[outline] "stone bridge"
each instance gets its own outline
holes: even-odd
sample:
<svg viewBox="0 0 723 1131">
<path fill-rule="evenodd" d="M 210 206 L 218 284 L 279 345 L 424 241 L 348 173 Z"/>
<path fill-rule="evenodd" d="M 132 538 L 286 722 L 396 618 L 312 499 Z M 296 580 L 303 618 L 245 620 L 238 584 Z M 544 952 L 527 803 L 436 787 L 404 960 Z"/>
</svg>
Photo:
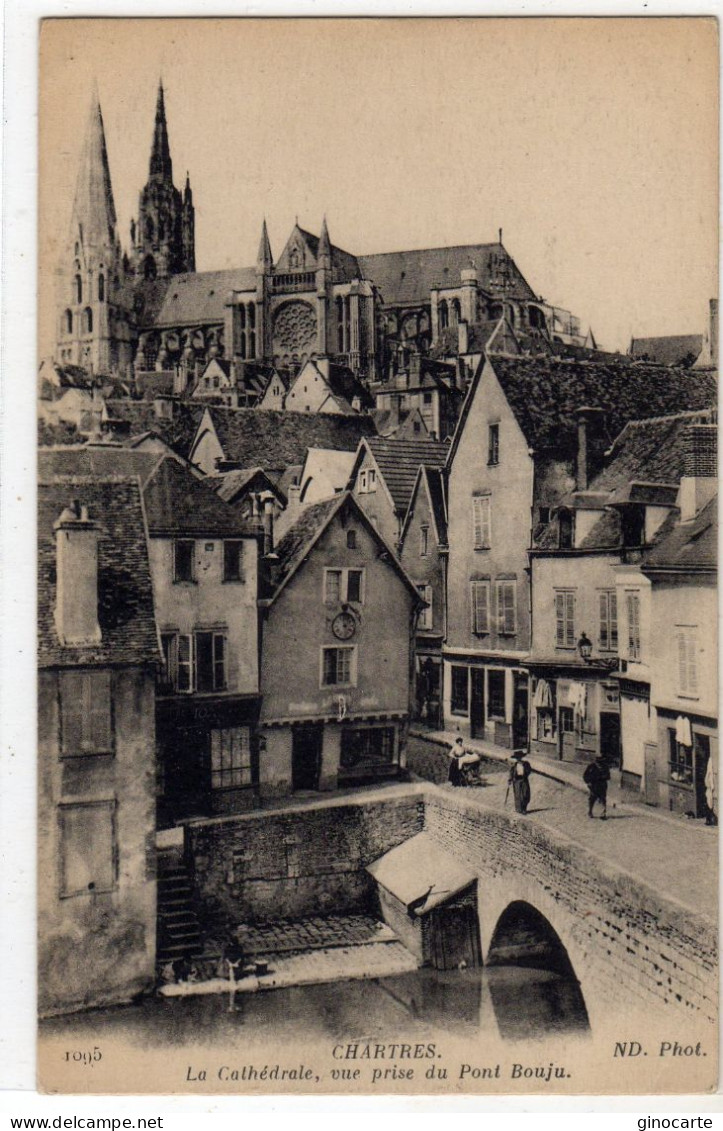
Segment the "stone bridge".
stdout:
<svg viewBox="0 0 723 1131">
<path fill-rule="evenodd" d="M 412 784 L 282 809 L 200 821 L 187 827 L 187 856 L 192 867 L 199 912 L 209 924 L 346 912 L 370 908 L 376 896 L 366 866 L 403 841 L 424 830 L 444 850 L 462 861 L 477 878 L 479 929 L 483 965 L 546 955 L 552 968 L 568 965 L 579 983 L 592 1030 L 610 1029 L 619 1041 L 628 1039 L 620 1020 L 631 1015 L 675 1023 L 675 1036 L 689 1020 L 692 1029 L 717 1018 L 717 932 L 714 920 L 698 916 L 553 829 L 484 806 L 476 797 L 426 784 Z"/>
</svg>

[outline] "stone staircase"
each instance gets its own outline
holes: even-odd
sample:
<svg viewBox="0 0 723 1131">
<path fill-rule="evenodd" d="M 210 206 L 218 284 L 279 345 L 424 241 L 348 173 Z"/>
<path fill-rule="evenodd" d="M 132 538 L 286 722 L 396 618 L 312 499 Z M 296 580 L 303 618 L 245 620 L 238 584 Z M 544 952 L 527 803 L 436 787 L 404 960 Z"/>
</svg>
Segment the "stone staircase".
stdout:
<svg viewBox="0 0 723 1131">
<path fill-rule="evenodd" d="M 162 964 L 177 959 L 197 957 L 203 949 L 200 924 L 193 906 L 191 880 L 187 867 L 174 856 L 160 853 L 158 865 L 157 900 L 157 963 Z"/>
</svg>

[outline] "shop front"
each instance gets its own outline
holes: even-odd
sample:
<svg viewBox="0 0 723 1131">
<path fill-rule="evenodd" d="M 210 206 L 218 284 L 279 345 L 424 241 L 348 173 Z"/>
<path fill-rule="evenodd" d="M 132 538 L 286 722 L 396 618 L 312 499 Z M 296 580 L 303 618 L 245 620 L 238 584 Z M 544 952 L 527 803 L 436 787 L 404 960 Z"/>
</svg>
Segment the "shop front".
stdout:
<svg viewBox="0 0 723 1131">
<path fill-rule="evenodd" d="M 658 748 L 662 755 L 658 760 L 660 804 L 670 811 L 705 820 L 710 824 L 717 824 L 718 812 L 717 782 L 718 744 L 717 720 L 708 717 L 674 711 L 658 707 Z"/>
<path fill-rule="evenodd" d="M 617 682 L 608 678 L 590 679 L 586 669 L 567 669 L 554 665 L 533 663 L 529 663 L 531 688 L 530 751 L 541 756 L 568 762 L 590 762 L 599 754 L 605 757 L 611 767 L 619 767 L 621 758 L 620 697 Z"/>
</svg>

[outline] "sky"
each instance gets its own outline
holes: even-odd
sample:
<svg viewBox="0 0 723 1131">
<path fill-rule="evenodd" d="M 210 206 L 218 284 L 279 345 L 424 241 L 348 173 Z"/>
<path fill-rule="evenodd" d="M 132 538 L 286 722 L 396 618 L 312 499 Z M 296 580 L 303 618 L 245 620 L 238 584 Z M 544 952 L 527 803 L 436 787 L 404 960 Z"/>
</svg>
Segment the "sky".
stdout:
<svg viewBox="0 0 723 1131">
<path fill-rule="evenodd" d="M 40 353 L 50 352 L 54 333 L 53 272 L 68 231 L 74 186 L 94 79 L 100 92 L 120 236 L 125 248 L 148 168 L 158 80 L 163 79 L 175 183 L 181 188 L 188 169 L 194 194 L 198 271 L 254 264 L 264 216 L 277 257 L 296 221 L 317 234 L 326 213 L 332 242 L 356 254 L 495 241 L 502 227 L 504 244 L 537 294 L 576 313 L 604 347 L 626 349 L 632 336 L 701 332 L 707 328 L 708 299 L 717 293 L 718 92 L 717 31 L 713 19 L 682 19 L 421 19 L 311 20 L 57 19 L 44 21 L 41 38 L 39 215 L 40 219 Z"/>
</svg>

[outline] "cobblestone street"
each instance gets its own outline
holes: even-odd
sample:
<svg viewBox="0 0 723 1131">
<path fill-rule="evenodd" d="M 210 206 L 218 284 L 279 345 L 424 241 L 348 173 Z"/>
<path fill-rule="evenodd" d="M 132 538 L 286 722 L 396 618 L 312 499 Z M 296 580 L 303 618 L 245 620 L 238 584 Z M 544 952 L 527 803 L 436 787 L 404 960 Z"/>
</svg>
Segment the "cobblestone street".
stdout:
<svg viewBox="0 0 723 1131">
<path fill-rule="evenodd" d="M 246 928 L 245 940 L 248 953 L 258 958 L 269 955 L 291 954 L 332 948 L 357 946 L 394 940 L 394 933 L 382 923 L 367 915 L 344 915 L 325 918 L 312 917 L 296 920 L 279 920 L 272 923 Z"/>
</svg>

